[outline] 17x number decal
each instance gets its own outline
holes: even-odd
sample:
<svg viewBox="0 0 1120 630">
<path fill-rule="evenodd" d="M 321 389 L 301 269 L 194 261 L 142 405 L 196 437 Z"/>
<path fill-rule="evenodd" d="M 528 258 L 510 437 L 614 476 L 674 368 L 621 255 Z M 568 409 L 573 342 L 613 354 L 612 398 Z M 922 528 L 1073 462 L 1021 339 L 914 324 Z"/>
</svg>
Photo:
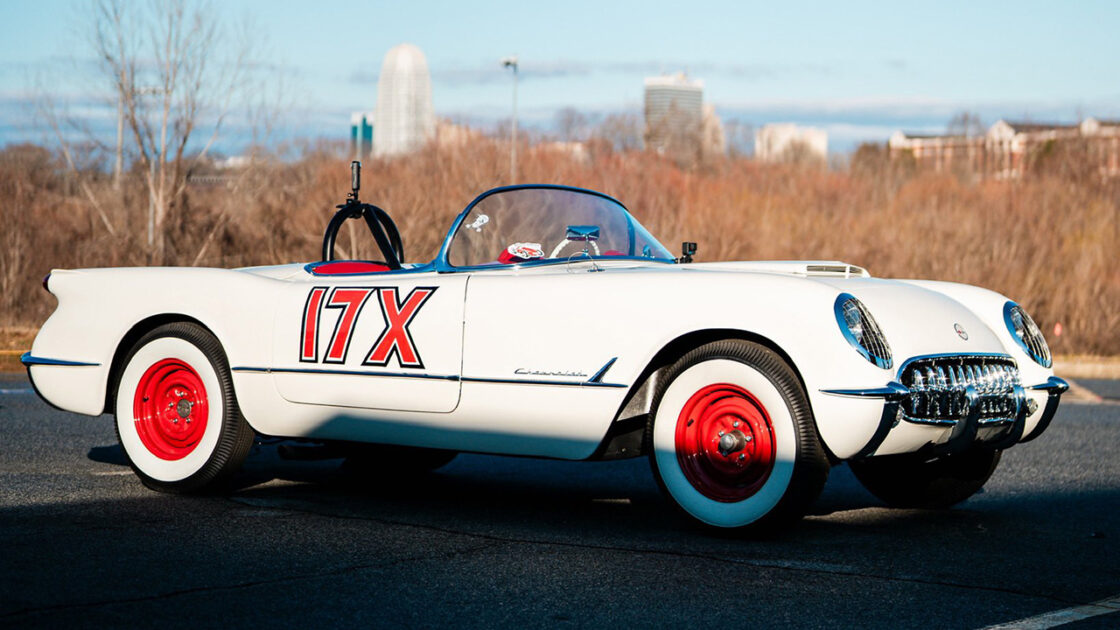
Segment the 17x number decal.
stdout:
<svg viewBox="0 0 1120 630">
<path fill-rule="evenodd" d="M 415 287 L 401 302 L 398 287 L 338 287 L 332 290 L 328 287 L 313 287 L 308 295 L 302 317 L 300 345 L 300 362 L 315 363 L 320 361 L 319 335 L 321 319 L 324 309 L 331 309 L 340 311 L 321 363 L 340 364 L 345 362 L 358 319 L 368 301 L 372 299 L 378 303 L 386 326 L 364 357 L 361 365 L 385 367 L 395 355 L 400 367 L 422 369 L 424 364 L 408 327 L 438 287 Z"/>
</svg>

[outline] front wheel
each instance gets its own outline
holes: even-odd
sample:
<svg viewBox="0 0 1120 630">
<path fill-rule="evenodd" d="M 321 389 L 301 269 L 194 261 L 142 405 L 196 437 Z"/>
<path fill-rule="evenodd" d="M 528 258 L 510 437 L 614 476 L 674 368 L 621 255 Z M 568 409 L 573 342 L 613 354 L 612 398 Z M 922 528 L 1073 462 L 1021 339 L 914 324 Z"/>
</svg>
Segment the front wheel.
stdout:
<svg viewBox="0 0 1120 630">
<path fill-rule="evenodd" d="M 714 527 L 769 530 L 801 518 L 822 490 L 830 465 L 821 446 L 807 397 L 794 371 L 778 354 L 759 344 L 738 339 L 710 343 L 691 351 L 673 365 L 657 391 L 646 438 L 653 471 L 663 491 L 691 518 Z"/>
<path fill-rule="evenodd" d="M 980 490 L 993 473 L 1000 460 L 1001 452 L 993 449 L 976 448 L 962 453 L 937 457 L 910 454 L 875 457 L 848 462 L 851 470 L 868 491 L 892 507 L 907 508 L 943 509 L 964 501 Z"/>
<path fill-rule="evenodd" d="M 165 492 L 181 493 L 202 491 L 213 487 L 238 469 L 253 445 L 254 433 L 241 415 L 234 393 L 228 364 L 219 342 L 209 331 L 194 323 L 178 322 L 160 326 L 140 338 L 126 358 L 116 389 L 115 413 L 118 438 L 134 471 L 148 487 Z"/>
</svg>

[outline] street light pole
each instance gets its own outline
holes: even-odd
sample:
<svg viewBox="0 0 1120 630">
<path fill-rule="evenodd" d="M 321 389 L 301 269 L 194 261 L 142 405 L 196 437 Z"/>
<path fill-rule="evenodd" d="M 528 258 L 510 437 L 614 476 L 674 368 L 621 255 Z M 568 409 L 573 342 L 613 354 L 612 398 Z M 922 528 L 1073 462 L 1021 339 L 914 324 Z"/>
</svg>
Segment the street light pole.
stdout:
<svg viewBox="0 0 1120 630">
<path fill-rule="evenodd" d="M 501 59 L 503 67 L 512 69 L 513 75 L 513 92 L 512 111 L 511 134 L 511 147 L 510 184 L 516 183 L 517 175 L 517 133 L 518 129 L 517 106 L 518 60 L 517 56 L 512 56 Z"/>
</svg>

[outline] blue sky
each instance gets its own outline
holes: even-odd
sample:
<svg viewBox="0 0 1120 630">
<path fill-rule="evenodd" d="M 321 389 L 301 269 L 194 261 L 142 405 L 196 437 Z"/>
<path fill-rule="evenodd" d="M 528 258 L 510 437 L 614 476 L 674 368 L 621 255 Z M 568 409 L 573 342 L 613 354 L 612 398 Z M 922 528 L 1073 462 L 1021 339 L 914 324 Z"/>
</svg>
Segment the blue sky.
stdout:
<svg viewBox="0 0 1120 630">
<path fill-rule="evenodd" d="M 1071 121 L 1089 115 L 1120 118 L 1120 2 L 924 2 L 920 3 L 824 2 L 615 2 L 572 0 L 563 3 L 505 2 L 226 1 L 212 5 L 227 22 L 250 19 L 264 39 L 264 57 L 281 71 L 291 114 L 281 122 L 289 136 L 345 137 L 350 110 L 372 110 L 376 97 L 376 79 L 384 53 L 395 44 L 411 41 L 425 52 L 432 75 L 434 104 L 438 115 L 489 125 L 509 114 L 510 78 L 498 65 L 499 57 L 516 53 L 521 60 L 520 107 L 525 124 L 546 130 L 557 109 L 570 106 L 593 114 L 641 110 L 642 77 L 681 70 L 705 81 L 705 98 L 723 117 L 754 125 L 788 120 L 827 127 L 835 150 L 848 150 L 859 140 L 884 140 L 892 130 L 939 131 L 954 112 L 969 108 L 989 124 L 1000 117 Z M 83 102 L 97 97 L 101 87 L 86 73 L 65 68 L 91 68 L 92 60 L 83 40 L 87 2 L 65 0 L 0 1 L 0 143 L 41 138 L 43 128 L 25 104 L 39 91 Z M 104 114 L 93 104 L 86 111 L 94 119 Z"/>
</svg>

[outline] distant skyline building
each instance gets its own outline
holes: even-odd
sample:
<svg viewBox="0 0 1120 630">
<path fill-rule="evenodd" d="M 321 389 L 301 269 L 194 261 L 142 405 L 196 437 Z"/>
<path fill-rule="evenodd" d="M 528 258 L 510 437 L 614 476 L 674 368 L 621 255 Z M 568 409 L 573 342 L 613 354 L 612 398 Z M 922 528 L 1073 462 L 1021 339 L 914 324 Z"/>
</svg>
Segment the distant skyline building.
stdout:
<svg viewBox="0 0 1120 630">
<path fill-rule="evenodd" d="M 701 137 L 703 153 L 707 156 L 721 156 L 727 154 L 727 141 L 723 124 L 713 105 L 705 104 L 703 108 L 702 129 Z"/>
<path fill-rule="evenodd" d="M 384 58 L 378 82 L 378 94 L 373 120 L 373 154 L 378 157 L 403 154 L 419 149 L 435 135 L 435 120 L 432 102 L 431 83 L 426 59 L 422 51 L 414 45 L 405 43 L 391 48 Z"/>
<path fill-rule="evenodd" d="M 755 159 L 766 162 L 797 161 L 805 159 L 827 161 L 828 137 L 826 130 L 813 127 L 804 127 L 791 123 L 774 123 L 764 125 L 755 133 Z"/>
<path fill-rule="evenodd" d="M 644 136 L 646 147 L 662 152 L 681 149 L 683 144 L 696 144 L 702 131 L 703 117 L 703 81 L 691 80 L 683 73 L 646 78 L 644 82 L 645 89 L 644 100 L 645 132 Z"/>
<path fill-rule="evenodd" d="M 1034 165 L 1045 161 L 1063 146 L 1071 148 L 1073 159 L 1104 177 L 1120 177 L 1120 121 L 1089 117 L 1076 124 L 1044 123 L 999 119 L 983 134 L 952 133 L 941 135 L 912 134 L 897 130 L 887 143 L 890 159 L 912 162 L 916 167 L 941 172 L 968 173 L 978 178 L 1014 179 L 1026 176 Z"/>
<path fill-rule="evenodd" d="M 352 112 L 351 117 L 350 140 L 350 154 L 354 160 L 364 160 L 372 155 L 373 137 L 373 126 L 374 112 Z"/>
</svg>

